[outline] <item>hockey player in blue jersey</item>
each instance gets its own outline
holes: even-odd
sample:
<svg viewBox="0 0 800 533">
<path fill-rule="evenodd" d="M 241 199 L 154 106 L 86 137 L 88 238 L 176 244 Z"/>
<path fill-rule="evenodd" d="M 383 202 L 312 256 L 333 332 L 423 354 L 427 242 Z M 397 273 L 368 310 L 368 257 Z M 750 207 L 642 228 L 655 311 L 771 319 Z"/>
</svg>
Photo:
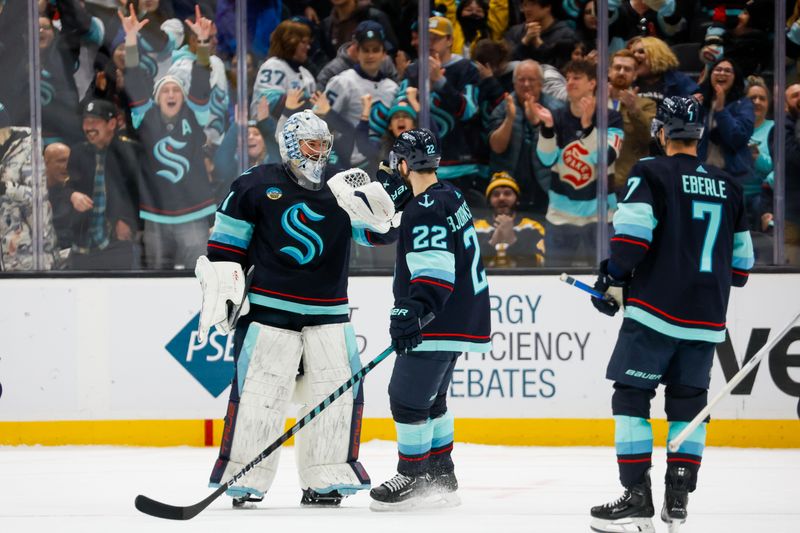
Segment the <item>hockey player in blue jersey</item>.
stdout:
<svg viewBox="0 0 800 533">
<path fill-rule="evenodd" d="M 402 212 L 393 287 L 394 305 L 390 315 L 390 333 L 397 356 L 389 386 L 390 407 L 396 427 L 399 453 L 398 474 L 370 492 L 373 511 L 403 510 L 424 505 L 458 505 L 457 484 L 451 453 L 453 447 L 454 415 L 447 410 L 447 392 L 458 356 L 463 352 L 487 352 L 491 350 L 488 281 L 480 259 L 480 247 L 470 211 L 462 194 L 450 183 L 438 181 L 436 172 L 442 154 L 436 137 L 426 128 L 403 132 L 395 142 L 390 157 L 392 171 L 379 173 L 379 178 L 395 202 L 395 209 Z M 421 318 L 434 314 L 436 318 L 422 331 Z"/>
<path fill-rule="evenodd" d="M 359 170 L 344 171 L 327 180 L 326 165 L 333 140 L 324 122 L 309 110 L 289 116 L 278 138 L 282 163 L 255 166 L 236 179 L 217 212 L 213 231 L 208 241 L 207 256 L 199 257 L 195 271 L 203 290 L 198 339 L 203 344 L 212 325 L 226 334 L 240 305 L 242 317 L 234 333 L 235 370 L 220 451 L 209 481 L 212 487 L 224 483 L 258 455 L 263 448 L 283 433 L 286 409 L 293 396 L 302 406 L 298 419 L 361 368 L 355 335 L 349 321 L 347 278 L 351 236 L 362 245 L 395 241 L 397 232 L 389 226 L 395 207 L 383 187 Z M 338 505 L 345 496 L 370 487 L 370 479 L 358 459 L 364 390 L 356 385 L 352 395 L 343 395 L 296 437 L 295 451 L 303 496 L 300 503 L 312 505 Z M 227 492 L 238 507 L 249 501 L 260 501 L 271 484 L 277 468 L 278 452 L 252 469 Z M 246 295 L 243 271 L 254 266 L 251 284 Z"/>
<path fill-rule="evenodd" d="M 703 133 L 702 109 L 694 99 L 670 96 L 660 104 L 651 130 L 667 156 L 642 159 L 631 169 L 623 199 L 615 216 L 610 258 L 602 262 L 595 288 L 613 298 L 591 300 L 598 310 L 611 316 L 624 306 L 624 320 L 605 376 L 614 382 L 612 407 L 615 423 L 615 441 L 620 477 L 625 493 L 617 500 L 591 509 L 593 531 L 604 532 L 652 532 L 654 511 L 649 474 L 653 443 L 650 419 L 650 403 L 660 382 L 665 385 L 665 409 L 669 427 L 668 440 L 674 438 L 706 405 L 715 345 L 725 339 L 725 322 L 730 286 L 743 287 L 754 261 L 741 188 L 725 171 L 702 163 L 697 157 L 697 144 Z M 662 520 L 669 524 L 670 531 L 675 531 L 687 518 L 688 494 L 695 490 L 706 437 L 706 422 L 698 427 L 675 452 L 668 452 Z"/>
</svg>

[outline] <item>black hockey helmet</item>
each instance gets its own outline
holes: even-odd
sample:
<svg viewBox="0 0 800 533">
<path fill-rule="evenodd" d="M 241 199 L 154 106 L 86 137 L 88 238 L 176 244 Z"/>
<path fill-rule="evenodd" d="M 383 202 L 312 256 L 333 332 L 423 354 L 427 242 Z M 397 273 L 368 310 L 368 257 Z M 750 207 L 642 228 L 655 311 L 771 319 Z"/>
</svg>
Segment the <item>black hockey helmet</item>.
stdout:
<svg viewBox="0 0 800 533">
<path fill-rule="evenodd" d="M 441 157 L 441 150 L 438 139 L 429 129 L 419 128 L 403 132 L 397 137 L 390 153 L 390 166 L 396 169 L 398 164 L 402 159 L 406 161 L 410 170 L 417 171 L 432 171 L 438 168 Z"/>
<path fill-rule="evenodd" d="M 663 127 L 666 139 L 681 139 L 698 140 L 702 137 L 704 129 L 701 106 L 694 98 L 675 96 L 665 98 L 659 105 L 656 115 L 651 124 L 651 136 L 657 139 L 658 133 Z"/>
<path fill-rule="evenodd" d="M 397 169 L 391 167 L 388 161 L 381 161 L 376 176 L 376 180 L 381 183 L 383 187 L 393 202 L 397 212 L 402 211 L 405 205 L 413 196 L 411 188 L 402 177 Z"/>
</svg>

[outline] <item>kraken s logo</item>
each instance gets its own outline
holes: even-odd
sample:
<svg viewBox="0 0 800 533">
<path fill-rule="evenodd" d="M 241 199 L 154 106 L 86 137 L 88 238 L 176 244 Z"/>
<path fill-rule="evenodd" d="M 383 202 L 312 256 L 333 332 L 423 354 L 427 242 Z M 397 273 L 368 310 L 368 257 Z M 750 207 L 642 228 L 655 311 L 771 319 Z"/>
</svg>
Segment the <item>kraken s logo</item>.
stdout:
<svg viewBox="0 0 800 533">
<path fill-rule="evenodd" d="M 323 249 L 323 243 L 320 235 L 305 225 L 308 220 L 316 222 L 324 219 L 325 217 L 311 210 L 305 203 L 301 202 L 290 207 L 283 213 L 281 223 L 283 228 L 289 236 L 295 239 L 305 248 L 305 252 L 294 246 L 285 246 L 279 250 L 285 253 L 302 265 L 309 263 L 316 256 L 321 256 Z"/>
<path fill-rule="evenodd" d="M 189 170 L 189 162 L 185 157 L 175 152 L 184 148 L 187 143 L 182 141 L 178 141 L 168 136 L 158 141 L 154 146 L 153 151 L 155 159 L 164 167 L 156 172 L 157 175 L 168 180 L 173 183 L 179 182 Z"/>
<path fill-rule="evenodd" d="M 210 103 L 211 120 L 208 127 L 220 133 L 224 133 L 224 119 L 227 108 L 227 94 L 218 87 L 213 87 L 211 92 Z"/>
<path fill-rule="evenodd" d="M 41 97 L 41 105 L 46 106 L 50 104 L 53 100 L 55 95 L 55 89 L 53 85 L 50 81 L 53 77 L 49 71 L 43 69 L 41 75 L 41 83 L 40 87 Z"/>
</svg>

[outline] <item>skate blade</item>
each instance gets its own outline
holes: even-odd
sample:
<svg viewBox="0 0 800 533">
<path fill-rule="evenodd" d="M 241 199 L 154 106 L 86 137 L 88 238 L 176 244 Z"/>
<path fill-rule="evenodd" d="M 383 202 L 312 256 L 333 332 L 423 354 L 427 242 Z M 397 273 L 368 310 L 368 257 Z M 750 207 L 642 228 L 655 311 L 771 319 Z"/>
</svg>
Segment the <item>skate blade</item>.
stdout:
<svg viewBox="0 0 800 533">
<path fill-rule="evenodd" d="M 460 506 L 462 502 L 459 496 L 456 492 L 443 492 L 439 493 L 440 501 L 439 505 L 436 505 L 437 507 L 448 508 Z"/>
<path fill-rule="evenodd" d="M 439 504 L 444 500 L 438 493 L 432 493 L 427 495 L 413 498 L 403 501 L 394 503 L 382 502 L 374 500 L 370 503 L 370 510 L 376 512 L 406 512 L 420 510 L 425 510 L 438 507 L 445 507 Z M 456 505 L 461 504 L 459 499 Z"/>
<path fill-rule="evenodd" d="M 647 517 L 629 517 L 613 521 L 596 518 L 593 519 L 590 525 L 590 530 L 601 533 L 655 533 L 655 529 L 651 518 Z"/>
<path fill-rule="evenodd" d="M 673 520 L 675 521 L 669 520 L 671 521 L 667 521 L 668 528 L 668 532 L 671 533 L 679 533 L 681 526 L 684 522 L 684 520 Z"/>
</svg>

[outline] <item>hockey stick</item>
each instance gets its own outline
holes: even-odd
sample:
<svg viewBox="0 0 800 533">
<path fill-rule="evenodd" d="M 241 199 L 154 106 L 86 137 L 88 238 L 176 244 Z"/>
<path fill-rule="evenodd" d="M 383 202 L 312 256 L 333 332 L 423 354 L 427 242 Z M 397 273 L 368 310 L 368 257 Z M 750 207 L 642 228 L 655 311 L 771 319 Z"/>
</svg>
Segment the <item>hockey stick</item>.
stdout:
<svg viewBox="0 0 800 533">
<path fill-rule="evenodd" d="M 707 405 L 676 437 L 669 442 L 668 446 L 669 452 L 676 452 L 685 439 L 704 421 L 716 404 L 743 380 L 759 363 L 764 357 L 789 331 L 800 318 L 799 312 L 781 331 L 764 345 L 733 377 L 726 385 Z"/>
<path fill-rule="evenodd" d="M 218 488 L 210 495 L 198 503 L 187 506 L 174 506 L 154 500 L 143 495 L 138 495 L 135 500 L 135 507 L 141 512 L 159 518 L 175 520 L 187 520 L 191 519 L 201 512 L 246 474 L 298 432 L 352 386 L 363 379 L 368 373 L 393 352 L 393 347 L 389 346 L 376 357 L 333 392 L 304 417 L 266 448 L 254 459 L 246 465 L 229 480 Z M 423 328 L 435 318 L 432 312 L 421 319 L 420 323 Z"/>
<path fill-rule="evenodd" d="M 611 297 L 599 292 L 590 286 L 572 277 L 565 273 L 562 273 L 559 279 L 564 282 L 586 292 L 595 298 L 603 300 L 608 300 L 612 299 Z"/>
</svg>

